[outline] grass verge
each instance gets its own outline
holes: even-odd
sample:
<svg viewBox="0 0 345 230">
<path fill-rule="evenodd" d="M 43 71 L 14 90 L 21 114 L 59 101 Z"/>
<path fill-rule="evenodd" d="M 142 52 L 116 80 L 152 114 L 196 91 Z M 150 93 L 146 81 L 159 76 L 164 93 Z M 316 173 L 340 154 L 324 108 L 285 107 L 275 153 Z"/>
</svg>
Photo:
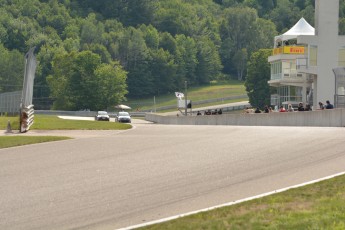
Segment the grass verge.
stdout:
<svg viewBox="0 0 345 230">
<path fill-rule="evenodd" d="M 188 100 L 197 101 L 207 100 L 211 99 L 224 98 L 234 96 L 245 95 L 247 94 L 245 88 L 244 83 L 240 81 L 232 80 L 231 81 L 221 82 L 217 82 L 210 84 L 212 85 L 205 86 L 188 88 L 188 92 L 187 94 Z M 153 110 L 154 106 L 154 101 L 152 96 L 151 98 L 129 99 L 127 103 L 132 109 L 137 110 L 135 109 L 144 110 Z M 176 106 L 176 97 L 174 92 L 164 95 L 160 95 L 155 97 L 156 106 L 157 108 L 165 106 L 172 106 L 170 105 Z M 179 91 L 185 93 L 184 89 L 178 90 Z M 239 99 L 238 101 L 242 101 L 245 99 Z M 200 105 L 200 107 L 204 107 L 206 105 Z"/>
<path fill-rule="evenodd" d="M 72 138 L 61 136 L 0 136 L 0 148 L 7 148 L 12 147 L 25 145 L 32 144 L 47 142 L 65 140 L 70 139 Z"/>
<path fill-rule="evenodd" d="M 48 115 L 35 115 L 35 121 L 31 129 L 35 130 L 122 130 L 131 128 L 131 125 L 122 123 L 114 122 L 97 121 L 75 120 L 61 119 L 56 116 Z"/>
<path fill-rule="evenodd" d="M 239 230 L 274 229 L 294 230 L 317 229 L 345 229 L 345 175 L 302 187 L 288 190 L 284 192 L 223 208 L 218 209 L 189 216 L 160 224 L 149 226 L 141 229 L 163 229 L 167 230 L 172 229 L 190 230 L 201 229 L 210 229 L 214 230 L 223 229 Z"/>
<path fill-rule="evenodd" d="M 122 130 L 131 128 L 131 125 L 127 124 L 120 123 L 114 122 L 102 122 L 79 120 L 72 120 L 62 119 L 52 115 L 35 115 L 34 124 L 29 128 L 32 130 L 91 130 Z M 7 124 L 9 120 L 13 130 L 19 130 L 19 117 L 0 117 L 0 129 L 6 130 Z"/>
<path fill-rule="evenodd" d="M 98 130 L 122 130 L 131 128 L 131 125 L 127 124 L 120 123 L 114 122 L 102 122 L 79 120 L 70 120 L 58 118 L 57 116 L 47 115 L 35 115 L 34 123 L 30 129 L 33 130 Z M 47 136 L 23 136 L 0 136 L 0 148 L 5 148 L 24 145 L 38 143 L 54 141 L 70 139 L 69 137 Z M 6 130 L 7 128 L 8 121 L 10 121 L 12 130 L 19 130 L 19 117 L 0 117 L 0 129 Z"/>
</svg>

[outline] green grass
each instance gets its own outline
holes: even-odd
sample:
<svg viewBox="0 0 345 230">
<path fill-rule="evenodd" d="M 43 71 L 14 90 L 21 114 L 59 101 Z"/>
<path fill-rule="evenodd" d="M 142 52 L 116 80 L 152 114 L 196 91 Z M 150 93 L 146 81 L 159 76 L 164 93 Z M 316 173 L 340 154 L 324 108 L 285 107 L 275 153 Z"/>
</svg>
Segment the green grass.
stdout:
<svg viewBox="0 0 345 230">
<path fill-rule="evenodd" d="M 25 145 L 32 144 L 47 142 L 65 140 L 70 139 L 72 138 L 61 136 L 0 136 L 0 148 L 7 148 L 12 147 Z"/>
<path fill-rule="evenodd" d="M 115 122 L 94 121 L 76 120 L 61 119 L 56 116 L 48 115 L 35 115 L 34 125 L 29 129 L 38 130 L 122 130 L 131 128 L 132 125 Z"/>
<path fill-rule="evenodd" d="M 238 100 L 239 99 L 236 99 L 232 100 L 226 100 L 217 102 L 207 103 L 197 105 L 193 105 L 192 111 L 197 111 L 199 107 L 200 108 L 210 106 L 222 105 L 223 104 L 232 103 L 242 101 L 244 101 L 244 99 Z M 159 113 L 172 112 L 178 110 L 175 108 L 173 109 L 169 109 L 157 111 L 157 113 Z M 234 113 L 243 112 L 242 110 L 236 110 L 229 112 L 230 113 Z"/>
<path fill-rule="evenodd" d="M 35 115 L 34 122 L 30 130 L 91 130 L 122 130 L 131 128 L 131 125 L 114 122 L 107 122 L 87 121 L 73 120 L 61 119 L 56 116 L 50 115 Z M 44 136 L 0 136 L 0 148 L 5 148 L 24 145 L 45 142 L 70 139 L 67 137 Z M 12 130 L 19 130 L 19 117 L 0 117 L 0 130 L 6 130 L 7 128 L 8 121 L 10 121 Z"/>
<path fill-rule="evenodd" d="M 12 130 L 19 130 L 19 115 L 17 116 L 0 116 L 0 130 L 5 130 L 7 129 L 8 121 L 10 121 L 11 126 Z"/>
<path fill-rule="evenodd" d="M 189 216 L 160 224 L 150 226 L 140 229 L 158 229 L 173 230 L 177 229 L 181 230 L 210 229 L 214 230 L 223 229 L 240 230 L 244 229 L 248 230 L 265 229 L 303 230 L 308 229 L 337 229 L 341 230 L 345 229 L 345 176 L 340 176 L 335 178 L 306 186 L 289 190 L 284 192 L 223 208 L 218 209 Z"/>
<path fill-rule="evenodd" d="M 199 101 L 211 99 L 224 98 L 233 96 L 246 95 L 245 87 L 243 82 L 239 81 L 232 80 L 232 81 L 221 82 L 219 83 L 215 82 L 209 86 L 196 87 L 188 88 L 187 91 L 187 96 L 188 100 Z M 135 111 L 136 109 L 145 110 L 150 110 L 154 107 L 153 103 L 154 103 L 153 97 L 148 98 L 136 99 L 128 99 L 128 102 L 124 102 L 127 104 Z M 172 106 L 170 105 L 176 106 L 176 100 L 175 93 L 171 92 L 170 94 L 164 95 L 160 95 L 155 97 L 156 104 L 156 108 L 164 106 Z M 243 99 L 238 99 L 231 102 L 243 101 Z M 184 89 L 178 90 L 179 91 L 185 93 Z M 205 105 L 197 105 L 200 107 L 207 106 Z M 229 103 L 227 102 L 219 102 L 222 103 Z M 216 104 L 215 102 L 211 104 Z"/>
<path fill-rule="evenodd" d="M 119 123 L 115 122 L 102 122 L 78 120 L 70 120 L 58 118 L 57 116 L 51 115 L 35 115 L 34 120 L 34 124 L 29 128 L 32 130 L 91 130 L 119 130 L 128 129 L 132 126 L 128 124 Z M 0 129 L 6 130 L 8 121 L 9 119 L 11 123 L 12 130 L 19 130 L 19 117 L 0 117 Z"/>
</svg>

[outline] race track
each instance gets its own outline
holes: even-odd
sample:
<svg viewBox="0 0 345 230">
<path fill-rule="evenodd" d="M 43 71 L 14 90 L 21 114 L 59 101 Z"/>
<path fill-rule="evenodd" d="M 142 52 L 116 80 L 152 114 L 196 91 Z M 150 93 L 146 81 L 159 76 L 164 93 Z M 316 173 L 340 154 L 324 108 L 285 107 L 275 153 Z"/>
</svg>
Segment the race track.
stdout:
<svg viewBox="0 0 345 230">
<path fill-rule="evenodd" d="M 73 133 L 76 139 L 4 149 L 0 149 L 0 229 L 114 229 L 133 225 L 213 206 L 297 184 L 345 171 L 345 128 L 267 127 L 212 126 L 167 126 L 142 123 L 127 131 L 100 131 L 78 138 L 78 132 Z"/>
</svg>

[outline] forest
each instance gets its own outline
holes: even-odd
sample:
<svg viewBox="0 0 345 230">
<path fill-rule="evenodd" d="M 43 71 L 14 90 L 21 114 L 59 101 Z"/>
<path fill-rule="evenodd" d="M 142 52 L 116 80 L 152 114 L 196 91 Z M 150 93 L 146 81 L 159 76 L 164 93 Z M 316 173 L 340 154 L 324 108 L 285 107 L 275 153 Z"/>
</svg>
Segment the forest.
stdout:
<svg viewBox="0 0 345 230">
<path fill-rule="evenodd" d="M 183 88 L 186 80 L 189 86 L 206 85 L 215 80 L 236 79 L 242 81 L 246 79 L 248 63 L 253 53 L 259 50 L 273 48 L 273 37 L 290 29 L 302 16 L 314 27 L 314 0 L 97 0 L 0 0 L 0 93 L 21 90 L 24 68 L 24 55 L 32 47 L 36 47 L 35 54 L 39 63 L 36 73 L 34 88 L 34 104 L 36 109 L 51 109 L 74 110 L 85 109 L 100 110 L 124 101 L 128 98 L 139 98 L 175 92 Z M 345 34 L 345 0 L 340 0 L 340 34 Z"/>
</svg>

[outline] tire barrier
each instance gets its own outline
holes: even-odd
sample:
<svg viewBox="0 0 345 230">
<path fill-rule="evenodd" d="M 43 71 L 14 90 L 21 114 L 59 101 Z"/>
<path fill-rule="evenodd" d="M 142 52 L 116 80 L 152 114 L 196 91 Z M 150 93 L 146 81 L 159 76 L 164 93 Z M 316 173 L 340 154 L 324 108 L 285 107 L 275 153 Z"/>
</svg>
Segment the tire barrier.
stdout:
<svg viewBox="0 0 345 230">
<path fill-rule="evenodd" d="M 21 110 L 20 117 L 20 132 L 23 133 L 28 131 L 33 123 L 34 123 L 34 106 L 32 105 L 30 105 Z"/>
</svg>

